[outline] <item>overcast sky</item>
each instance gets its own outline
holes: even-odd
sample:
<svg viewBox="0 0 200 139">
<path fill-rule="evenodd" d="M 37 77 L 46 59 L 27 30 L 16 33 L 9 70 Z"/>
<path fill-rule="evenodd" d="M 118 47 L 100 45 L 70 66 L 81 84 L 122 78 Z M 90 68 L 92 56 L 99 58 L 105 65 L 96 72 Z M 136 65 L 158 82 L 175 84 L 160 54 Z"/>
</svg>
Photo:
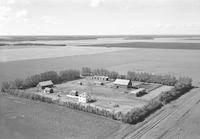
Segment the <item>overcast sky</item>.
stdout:
<svg viewBox="0 0 200 139">
<path fill-rule="evenodd" d="M 189 34 L 200 34 L 200 0 L 0 0 L 0 35 L 87 35 L 106 34 L 104 35 L 113 34 L 115 35 L 120 34 Z"/>
</svg>

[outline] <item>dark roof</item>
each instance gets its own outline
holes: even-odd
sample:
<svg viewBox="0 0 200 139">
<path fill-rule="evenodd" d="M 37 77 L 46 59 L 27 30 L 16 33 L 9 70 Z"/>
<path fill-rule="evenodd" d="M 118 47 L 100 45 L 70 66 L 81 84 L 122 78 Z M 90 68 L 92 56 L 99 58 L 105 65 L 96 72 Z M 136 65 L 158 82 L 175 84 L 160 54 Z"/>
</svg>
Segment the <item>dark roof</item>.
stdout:
<svg viewBox="0 0 200 139">
<path fill-rule="evenodd" d="M 46 81 L 40 82 L 39 83 L 38 85 L 42 86 L 46 86 L 53 85 L 53 82 L 50 80 Z"/>
</svg>

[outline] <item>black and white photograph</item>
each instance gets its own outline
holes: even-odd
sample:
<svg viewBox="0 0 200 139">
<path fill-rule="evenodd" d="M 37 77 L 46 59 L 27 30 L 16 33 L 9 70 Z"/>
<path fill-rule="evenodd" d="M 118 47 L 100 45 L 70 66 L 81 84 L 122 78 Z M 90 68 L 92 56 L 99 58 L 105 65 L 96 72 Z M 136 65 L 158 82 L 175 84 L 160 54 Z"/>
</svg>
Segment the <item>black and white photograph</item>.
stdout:
<svg viewBox="0 0 200 139">
<path fill-rule="evenodd" d="M 200 12 L 200 0 L 0 0 L 0 139 L 200 139 Z"/>
</svg>

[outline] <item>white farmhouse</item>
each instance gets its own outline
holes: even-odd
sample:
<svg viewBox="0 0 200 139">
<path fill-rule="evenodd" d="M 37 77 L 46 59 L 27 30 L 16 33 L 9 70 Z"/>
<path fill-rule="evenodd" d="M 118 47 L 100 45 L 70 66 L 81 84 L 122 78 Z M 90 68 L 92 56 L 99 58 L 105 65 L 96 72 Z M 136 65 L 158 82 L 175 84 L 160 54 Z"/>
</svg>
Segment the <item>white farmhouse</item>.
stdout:
<svg viewBox="0 0 200 139">
<path fill-rule="evenodd" d="M 84 92 L 82 93 L 78 96 L 78 101 L 81 102 L 86 103 L 90 101 L 91 99 L 91 97 L 88 93 Z"/>
</svg>

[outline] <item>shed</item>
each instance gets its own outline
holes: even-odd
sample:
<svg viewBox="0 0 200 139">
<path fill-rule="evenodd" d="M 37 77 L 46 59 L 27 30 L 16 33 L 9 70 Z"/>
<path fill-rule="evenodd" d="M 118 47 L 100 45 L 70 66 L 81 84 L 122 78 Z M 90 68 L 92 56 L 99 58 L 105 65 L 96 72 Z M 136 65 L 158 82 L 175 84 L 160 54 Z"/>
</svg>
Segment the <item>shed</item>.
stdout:
<svg viewBox="0 0 200 139">
<path fill-rule="evenodd" d="M 134 96 L 140 96 L 144 94 L 145 92 L 145 88 L 141 88 L 134 90 L 129 93 L 136 95 Z"/>
<path fill-rule="evenodd" d="M 53 82 L 50 80 L 47 81 L 39 82 L 37 86 L 38 89 L 45 89 L 46 87 L 51 88 L 53 87 Z"/>
<path fill-rule="evenodd" d="M 44 93 L 54 93 L 53 89 L 51 88 L 46 87 L 44 90 Z"/>
<path fill-rule="evenodd" d="M 73 89 L 70 93 L 70 95 L 74 96 L 78 96 L 78 91 L 74 90 Z"/>
<path fill-rule="evenodd" d="M 117 88 L 119 87 L 128 88 L 132 88 L 132 84 L 131 80 L 121 79 L 116 79 L 114 83 Z"/>
</svg>

